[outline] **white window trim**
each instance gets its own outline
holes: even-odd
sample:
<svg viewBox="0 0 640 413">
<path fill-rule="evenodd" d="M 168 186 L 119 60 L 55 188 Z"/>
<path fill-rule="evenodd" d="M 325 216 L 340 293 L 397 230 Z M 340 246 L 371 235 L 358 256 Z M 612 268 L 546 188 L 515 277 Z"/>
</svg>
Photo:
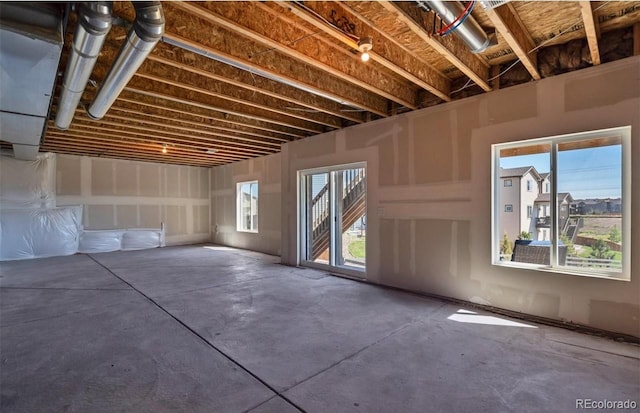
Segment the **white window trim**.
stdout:
<svg viewBox="0 0 640 413">
<path fill-rule="evenodd" d="M 505 179 L 504 182 L 504 187 L 512 187 L 512 179 Z M 509 183 L 507 186 L 507 182 Z"/>
<path fill-rule="evenodd" d="M 623 281 L 631 280 L 631 205 L 631 181 L 632 177 L 631 162 L 631 126 L 620 127 L 570 134 L 496 144 L 492 145 L 491 165 L 492 169 L 491 184 L 492 196 L 491 205 L 492 235 L 491 260 L 492 264 L 498 266 L 541 271 L 561 274 L 574 275 Z M 557 194 L 555 188 L 557 184 L 557 174 L 552 172 L 556 170 L 557 156 L 557 144 L 572 141 L 606 137 L 620 136 L 622 145 L 622 180 L 621 184 L 622 208 L 622 239 L 623 251 L 621 272 L 592 271 L 576 268 L 556 266 L 554 264 L 557 247 L 557 237 L 552 237 L 551 266 L 546 265 L 523 263 L 499 260 L 499 227 L 501 209 L 496 206 L 501 205 L 499 180 L 500 174 L 500 167 L 499 162 L 501 150 L 536 144 L 551 143 L 550 169 L 551 175 L 550 189 L 551 199 L 550 205 L 557 205 Z M 555 208 L 550 208 L 550 213 L 552 226 L 551 233 L 557 234 L 557 222 Z"/>
<path fill-rule="evenodd" d="M 238 232 L 253 233 L 259 233 L 259 221 L 255 229 L 245 229 L 241 227 L 242 219 L 243 217 L 241 209 L 241 190 L 242 186 L 247 184 L 251 185 L 254 184 L 258 186 L 257 209 L 258 210 L 256 215 L 259 214 L 260 209 L 259 207 L 260 191 L 260 187 L 257 180 L 237 182 L 236 187 L 236 229 Z M 251 214 L 251 227 L 253 227 L 253 215 L 255 214 Z"/>
</svg>

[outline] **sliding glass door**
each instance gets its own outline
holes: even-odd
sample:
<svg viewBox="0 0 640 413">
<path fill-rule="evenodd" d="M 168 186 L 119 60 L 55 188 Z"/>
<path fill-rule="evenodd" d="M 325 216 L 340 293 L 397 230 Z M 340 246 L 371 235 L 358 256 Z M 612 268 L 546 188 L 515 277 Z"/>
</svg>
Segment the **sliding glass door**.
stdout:
<svg viewBox="0 0 640 413">
<path fill-rule="evenodd" d="M 299 213 L 301 225 L 300 244 L 301 262 L 306 264 L 335 267 L 363 272 L 366 267 L 366 173 L 364 164 L 327 168 L 300 172 L 300 209 Z"/>
</svg>

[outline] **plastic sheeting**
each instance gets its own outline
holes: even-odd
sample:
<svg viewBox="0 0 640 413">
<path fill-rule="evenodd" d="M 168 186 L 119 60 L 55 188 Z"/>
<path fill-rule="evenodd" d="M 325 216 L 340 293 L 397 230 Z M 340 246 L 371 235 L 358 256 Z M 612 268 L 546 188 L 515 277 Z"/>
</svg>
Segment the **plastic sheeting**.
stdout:
<svg viewBox="0 0 640 413">
<path fill-rule="evenodd" d="M 133 229 L 127 231 L 123 234 L 122 247 L 123 250 L 135 250 L 160 247 L 163 246 L 163 230 Z"/>
<path fill-rule="evenodd" d="M 26 208 L 30 209 L 41 208 L 52 208 L 56 206 L 55 199 L 55 179 L 56 175 L 55 154 L 51 153 L 44 153 L 39 155 L 37 160 L 33 161 L 18 160 L 12 157 L 4 155 L 0 156 L 0 209 L 17 209 Z"/>
<path fill-rule="evenodd" d="M 162 229 L 135 229 L 113 230 L 86 230 L 81 233 L 78 252 L 85 253 L 92 253 L 109 252 L 121 250 L 134 250 L 155 248 L 164 246 L 164 230 Z"/>
<path fill-rule="evenodd" d="M 120 230 L 86 230 L 81 233 L 78 252 L 85 253 L 93 253 L 117 251 L 122 249 L 122 238 L 124 231 Z"/>
<path fill-rule="evenodd" d="M 0 260 L 4 261 L 67 255 L 71 255 L 77 253 L 81 229 L 82 206 L 68 206 L 47 209 L 19 210 L 4 209 L 0 210 Z"/>
</svg>

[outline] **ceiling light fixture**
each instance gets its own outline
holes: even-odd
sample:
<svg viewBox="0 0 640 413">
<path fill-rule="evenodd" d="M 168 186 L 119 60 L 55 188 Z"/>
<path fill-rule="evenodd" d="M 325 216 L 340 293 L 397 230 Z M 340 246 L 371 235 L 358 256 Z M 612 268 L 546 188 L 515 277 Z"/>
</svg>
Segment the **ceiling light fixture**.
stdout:
<svg viewBox="0 0 640 413">
<path fill-rule="evenodd" d="M 208 154 L 214 154 L 218 152 L 218 150 L 213 148 L 209 148 L 211 149 L 207 149 L 206 152 Z"/>
<path fill-rule="evenodd" d="M 165 154 L 167 153 L 167 144 L 164 144 L 162 149 L 162 153 Z"/>
<path fill-rule="evenodd" d="M 361 53 L 361 59 L 363 62 L 367 62 L 370 58 L 370 56 L 369 51 L 372 50 L 373 46 L 372 39 L 371 37 L 361 37 L 358 43 L 358 49 Z"/>
</svg>

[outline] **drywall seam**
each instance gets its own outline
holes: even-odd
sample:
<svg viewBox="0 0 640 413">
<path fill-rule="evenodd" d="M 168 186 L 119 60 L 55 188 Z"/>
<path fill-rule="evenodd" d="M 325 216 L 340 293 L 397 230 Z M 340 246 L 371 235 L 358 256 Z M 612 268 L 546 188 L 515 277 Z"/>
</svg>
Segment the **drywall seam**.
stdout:
<svg viewBox="0 0 640 413">
<path fill-rule="evenodd" d="M 209 205 L 209 200 L 202 198 L 159 197 L 111 196 L 94 196 L 86 197 L 72 195 L 68 196 L 60 196 L 58 203 L 64 205 L 68 205 L 83 204 L 87 203 L 93 205 L 166 205 L 173 206 L 202 205 Z"/>
<path fill-rule="evenodd" d="M 452 146 L 451 150 L 452 152 L 451 175 L 453 181 L 457 181 L 459 178 L 459 163 L 458 132 L 457 111 L 450 111 L 449 113 L 450 129 L 451 127 Z"/>
</svg>

